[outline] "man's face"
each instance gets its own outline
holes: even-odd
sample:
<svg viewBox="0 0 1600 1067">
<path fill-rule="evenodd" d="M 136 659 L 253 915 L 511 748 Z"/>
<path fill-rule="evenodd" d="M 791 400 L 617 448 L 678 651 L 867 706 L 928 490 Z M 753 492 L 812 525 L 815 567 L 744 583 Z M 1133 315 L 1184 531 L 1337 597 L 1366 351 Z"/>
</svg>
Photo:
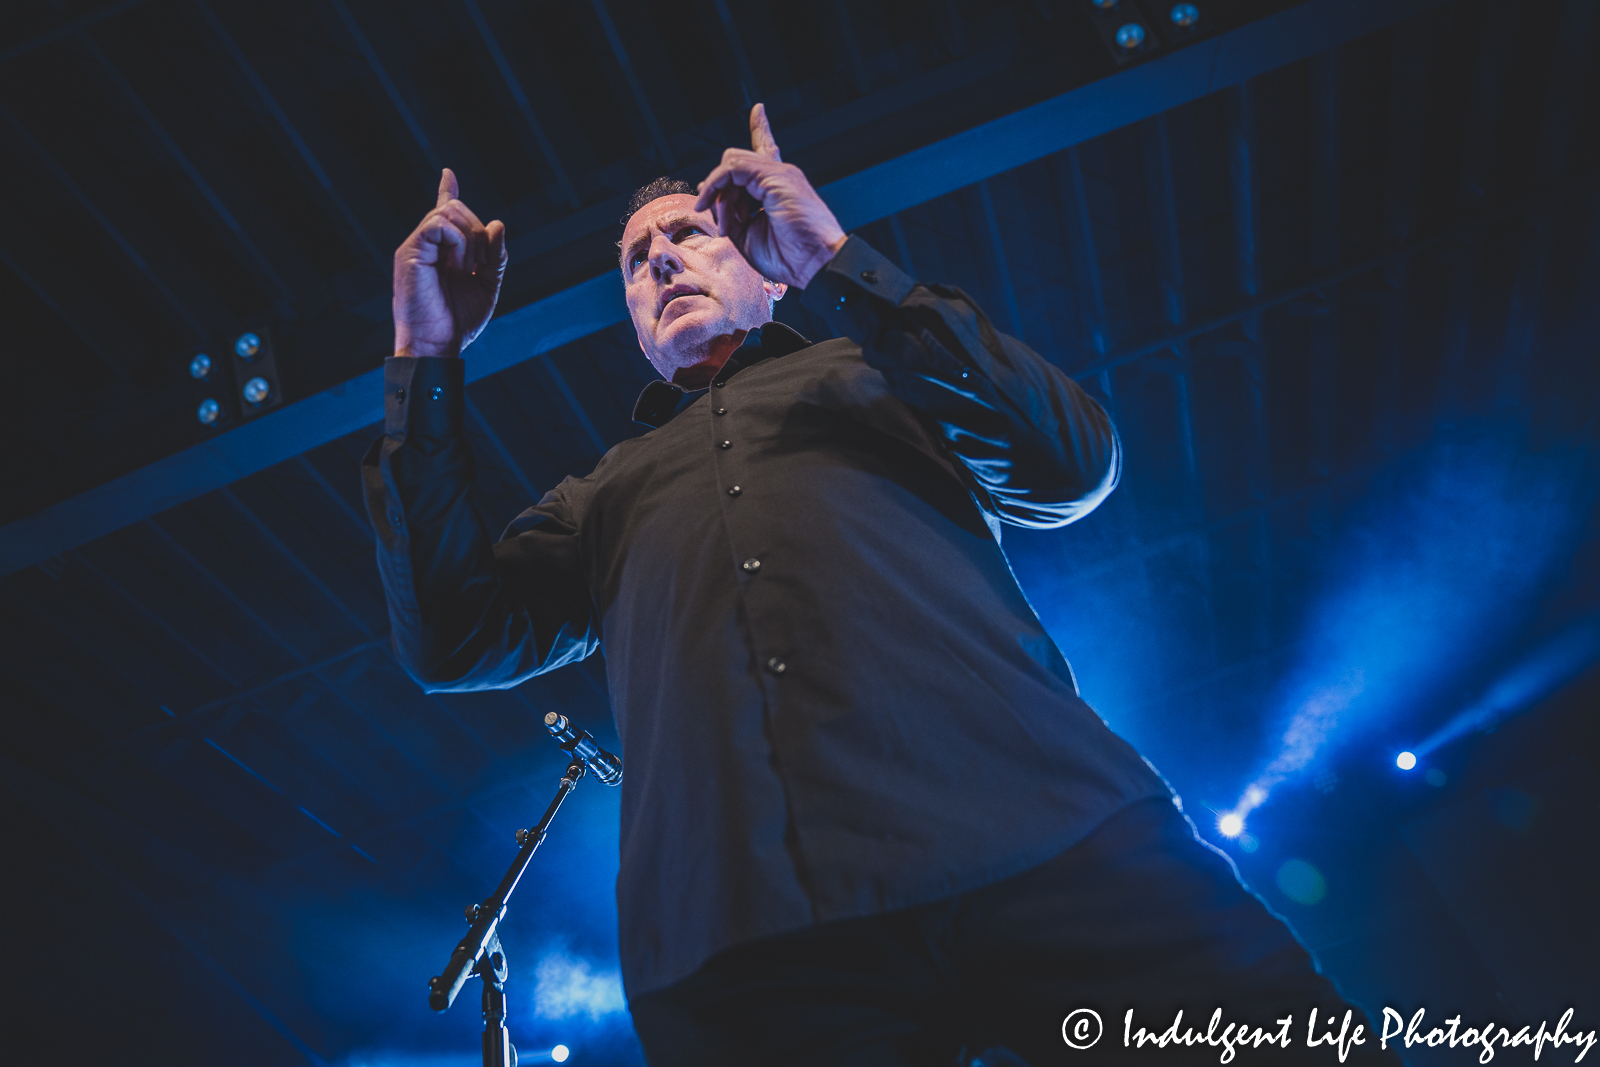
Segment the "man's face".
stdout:
<svg viewBox="0 0 1600 1067">
<path fill-rule="evenodd" d="M 627 223 L 622 242 L 622 266 L 628 306 L 642 350 L 655 369 L 670 381 L 681 370 L 726 357 L 746 332 L 771 320 L 771 300 L 781 298 L 785 286 L 766 281 L 745 259 L 730 239 L 719 236 L 710 211 L 694 212 L 694 195 L 674 194 L 656 199 L 639 210 Z"/>
</svg>

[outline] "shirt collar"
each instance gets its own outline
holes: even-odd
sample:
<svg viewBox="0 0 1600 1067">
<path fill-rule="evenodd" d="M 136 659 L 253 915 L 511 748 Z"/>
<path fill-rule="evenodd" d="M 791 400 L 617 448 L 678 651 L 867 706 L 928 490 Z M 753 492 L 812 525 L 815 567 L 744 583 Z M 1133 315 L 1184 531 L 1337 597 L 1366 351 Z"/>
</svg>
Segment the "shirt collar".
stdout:
<svg viewBox="0 0 1600 1067">
<path fill-rule="evenodd" d="M 746 337 L 714 377 L 713 383 L 725 382 L 740 370 L 766 359 L 780 357 L 810 346 L 810 341 L 780 322 L 772 321 L 747 333 Z M 660 428 L 706 392 L 706 388 L 688 390 L 670 381 L 658 380 L 648 384 L 640 394 L 633 413 L 633 421 L 653 429 Z"/>
</svg>

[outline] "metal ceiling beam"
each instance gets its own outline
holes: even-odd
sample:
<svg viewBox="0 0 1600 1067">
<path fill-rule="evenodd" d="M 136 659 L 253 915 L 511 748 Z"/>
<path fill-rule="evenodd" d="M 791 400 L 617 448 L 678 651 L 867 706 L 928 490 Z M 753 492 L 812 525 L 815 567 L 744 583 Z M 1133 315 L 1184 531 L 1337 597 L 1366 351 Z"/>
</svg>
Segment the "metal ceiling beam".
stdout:
<svg viewBox="0 0 1600 1067">
<path fill-rule="evenodd" d="M 1248 79 L 1438 7 L 1450 0 L 1310 0 L 1294 8 L 1170 53 L 821 187 L 846 229 L 858 227 Z M 0 575 L 25 567 L 381 420 L 382 370 L 378 367 L 365 375 L 251 421 L 214 438 L 0 528 Z M 626 310 L 615 275 L 609 272 L 500 317 L 484 332 L 466 356 L 469 381 L 487 376 L 626 319 Z"/>
<path fill-rule="evenodd" d="M 332 1066 L 237 976 L 210 953 L 186 923 L 176 920 L 113 862 L 88 843 L 82 830 L 83 824 L 105 824 L 112 813 L 99 804 L 7 758 L 0 755 L 0 781 L 77 852 L 107 888 L 109 898 L 132 904 L 185 951 L 291 1046 L 312 1067 Z M 127 838 L 131 825 L 119 815 L 114 817 L 122 837 Z M 153 835 L 147 836 L 188 857 L 189 853 Z M 241 1040 L 253 1040 L 247 1035 L 239 1035 Z"/>
<path fill-rule="evenodd" d="M 984 179 L 977 184 L 986 230 L 995 264 L 998 283 L 1009 321 L 1010 333 L 1019 340 L 1025 340 L 1022 314 L 1013 283 L 988 180 Z"/>
<path fill-rule="evenodd" d="M 1079 151 L 1074 145 L 1051 161 L 1065 218 L 1066 239 L 1076 275 L 1077 310 L 1085 330 L 1085 342 L 1090 350 L 1103 357 L 1112 346 L 1102 277 Z"/>
<path fill-rule="evenodd" d="M 11 129 L 14 135 L 39 162 L 58 188 L 65 190 L 79 206 L 100 228 L 144 281 L 158 293 L 195 340 L 203 340 L 211 333 L 167 285 L 110 219 L 74 180 L 66 170 L 45 148 L 10 110 L 0 104 L 0 117 Z"/>
<path fill-rule="evenodd" d="M 280 298 L 292 305 L 294 301 L 294 293 L 219 195 L 110 59 L 85 31 L 78 35 L 79 46 L 99 65 L 106 76 L 138 115 L 149 131 L 189 180 L 202 199 L 233 237 L 233 242 L 258 275 L 265 280 Z"/>
<path fill-rule="evenodd" d="M 1427 108 L 1427 87 L 1432 35 L 1424 33 L 1409 41 L 1396 36 L 1391 42 L 1389 107 L 1384 188 L 1383 235 L 1387 243 L 1400 244 L 1412 238 L 1420 199 L 1423 130 Z M 1379 364 L 1375 386 L 1375 421 L 1373 445 L 1379 454 L 1388 454 L 1401 446 L 1400 403 L 1411 318 L 1407 288 L 1412 272 L 1411 260 L 1400 260 L 1383 271 L 1384 286 L 1375 293 L 1379 302 L 1377 346 Z"/>
<path fill-rule="evenodd" d="M 1551 184 L 1564 176 L 1570 154 L 1570 140 L 1580 119 L 1581 101 L 1596 23 L 1594 0 L 1567 0 L 1563 4 L 1555 44 L 1556 58 L 1549 67 L 1534 166 L 1534 187 Z M 1552 209 L 1535 211 L 1519 243 L 1515 276 L 1502 344 L 1494 371 L 1497 406 L 1504 411 L 1522 403 L 1533 353 L 1532 344 L 1540 313 L 1544 283 L 1550 255 L 1550 235 L 1558 221 Z"/>
<path fill-rule="evenodd" d="M 367 257 L 387 273 L 390 265 L 389 257 L 382 252 L 357 220 L 356 216 L 339 194 L 331 178 L 231 34 L 204 0 L 193 0 L 192 5 L 228 55 L 235 69 L 240 73 L 279 128 L 314 179 L 334 221 L 356 244 L 354 251 Z"/>
<path fill-rule="evenodd" d="M 539 121 L 525 92 L 476 0 L 460 0 L 486 48 L 527 127 L 528 132 L 552 173 L 561 196 L 574 211 L 580 209 L 583 204 L 543 127 Z"/>
<path fill-rule="evenodd" d="M 1501 113 L 1504 102 L 1504 76 L 1517 13 L 1516 5 L 1490 5 L 1481 8 L 1483 21 L 1478 37 L 1457 192 L 1458 202 L 1467 210 L 1492 200 L 1492 162 L 1498 142 Z M 1440 353 L 1436 417 L 1441 424 L 1449 424 L 1461 414 L 1467 401 L 1466 388 L 1467 348 L 1472 319 L 1477 265 L 1484 252 L 1476 243 L 1464 246 L 1452 259 L 1444 325 L 1445 337 Z"/>
<path fill-rule="evenodd" d="M 17 260 L 0 246 L 0 262 L 16 276 L 41 304 L 54 315 L 57 320 L 82 342 L 109 373 L 123 386 L 130 385 L 130 378 L 125 369 L 111 358 L 107 349 L 89 335 L 80 316 L 73 314 L 65 307 Z"/>
<path fill-rule="evenodd" d="M 592 7 L 604 35 L 629 89 L 636 108 L 649 133 L 652 144 L 644 146 L 648 155 L 648 149 L 653 145 L 663 166 L 670 170 L 675 168 L 676 164 L 666 138 L 647 97 L 628 52 L 603 0 L 591 0 Z"/>
<path fill-rule="evenodd" d="M 1339 62 L 1336 50 L 1316 56 L 1309 65 L 1309 259 L 1313 270 L 1325 270 L 1340 262 L 1342 199 L 1339 100 Z M 1309 350 L 1310 469 L 1312 478 L 1326 479 L 1334 469 L 1335 432 L 1339 387 L 1340 294 L 1338 286 L 1328 287 L 1316 309 L 1322 313 L 1308 318 Z M 1313 525 L 1326 515 L 1314 506 Z"/>
<path fill-rule="evenodd" d="M 763 99 L 741 39 L 725 0 L 712 0 L 717 16 L 735 63 L 744 107 L 748 109 L 757 101 Z"/>
<path fill-rule="evenodd" d="M 379 82 L 389 100 L 427 161 L 435 177 L 444 168 L 440 157 L 415 115 L 344 0 L 330 0 L 331 5 L 360 52 L 368 67 Z"/>
</svg>

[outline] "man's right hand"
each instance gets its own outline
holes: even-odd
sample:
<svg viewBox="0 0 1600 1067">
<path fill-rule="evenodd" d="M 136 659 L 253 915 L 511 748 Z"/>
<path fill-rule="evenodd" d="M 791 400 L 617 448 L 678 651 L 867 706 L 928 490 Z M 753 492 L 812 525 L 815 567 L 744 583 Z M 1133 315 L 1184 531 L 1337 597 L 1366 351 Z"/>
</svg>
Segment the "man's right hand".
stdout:
<svg viewBox="0 0 1600 1067">
<path fill-rule="evenodd" d="M 486 226 L 458 198 L 458 182 L 451 169 L 442 170 L 437 204 L 394 253 L 393 306 L 396 356 L 456 356 L 481 332 L 493 313 L 507 262 L 504 224 L 497 219 Z"/>
</svg>

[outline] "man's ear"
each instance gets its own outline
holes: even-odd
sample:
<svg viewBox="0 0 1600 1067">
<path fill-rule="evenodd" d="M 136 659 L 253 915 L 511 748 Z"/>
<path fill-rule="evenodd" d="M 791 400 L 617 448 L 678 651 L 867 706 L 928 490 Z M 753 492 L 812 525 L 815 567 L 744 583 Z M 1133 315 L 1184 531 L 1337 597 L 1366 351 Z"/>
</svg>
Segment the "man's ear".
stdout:
<svg viewBox="0 0 1600 1067">
<path fill-rule="evenodd" d="M 769 279 L 763 278 L 763 287 L 771 303 L 782 299 L 786 293 L 788 288 L 786 284 L 773 281 Z"/>
</svg>

